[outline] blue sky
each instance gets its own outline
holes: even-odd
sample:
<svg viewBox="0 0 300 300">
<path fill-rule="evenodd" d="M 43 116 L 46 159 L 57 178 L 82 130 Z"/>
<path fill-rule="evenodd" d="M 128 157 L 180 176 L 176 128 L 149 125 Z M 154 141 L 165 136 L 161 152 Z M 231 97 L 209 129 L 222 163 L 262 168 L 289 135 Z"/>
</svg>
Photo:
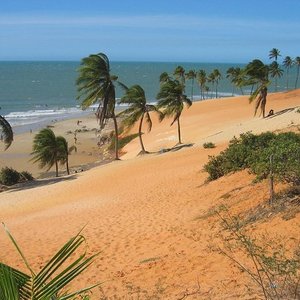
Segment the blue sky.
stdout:
<svg viewBox="0 0 300 300">
<path fill-rule="evenodd" d="M 112 1 L 88 0 L 0 0 L 0 60 L 78 60 L 92 53 L 104 52 L 113 60 L 140 61 L 215 62 L 247 62 L 256 58 L 268 61 L 268 51 L 274 47 L 279 49 L 283 56 L 290 55 L 291 57 L 300 56 L 300 23 L 299 19 L 300 5 L 300 0 L 187 0 L 183 1 L 173 0 L 116 0 Z"/>
</svg>

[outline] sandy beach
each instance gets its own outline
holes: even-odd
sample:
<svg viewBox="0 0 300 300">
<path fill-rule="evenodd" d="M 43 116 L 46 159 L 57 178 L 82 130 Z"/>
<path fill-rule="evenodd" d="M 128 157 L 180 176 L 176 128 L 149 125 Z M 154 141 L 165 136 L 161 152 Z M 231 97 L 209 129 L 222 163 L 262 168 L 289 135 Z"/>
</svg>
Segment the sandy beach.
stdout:
<svg viewBox="0 0 300 300">
<path fill-rule="evenodd" d="M 202 171 L 203 166 L 208 160 L 209 155 L 214 155 L 226 148 L 230 139 L 246 132 L 258 133 L 267 131 L 296 130 L 300 123 L 300 113 L 296 112 L 300 106 L 300 90 L 268 95 L 267 110 L 274 109 L 275 115 L 267 118 L 254 117 L 254 108 L 246 96 L 195 102 L 191 108 L 184 111 L 181 121 L 183 143 L 190 145 L 177 151 L 162 153 L 161 149 L 172 148 L 177 142 L 177 129 L 175 125 L 170 127 L 171 120 L 166 119 L 160 124 L 154 115 L 153 130 L 143 135 L 145 147 L 151 154 L 137 157 L 141 147 L 137 138 L 124 147 L 121 160 L 102 165 L 98 149 L 95 130 L 98 126 L 94 116 L 83 118 L 78 126 L 75 119 L 51 124 L 56 134 L 65 136 L 71 146 L 75 141 L 73 131 L 81 129 L 77 136 L 78 151 L 70 156 L 71 176 L 44 179 L 0 193 L 0 221 L 6 223 L 35 269 L 39 269 L 64 242 L 86 225 L 84 232 L 88 245 L 88 253 L 92 254 L 101 251 L 96 261 L 72 286 L 80 287 L 97 282 L 103 282 L 100 288 L 94 290 L 92 299 L 161 299 L 182 299 L 190 293 L 189 299 L 256 299 L 257 288 L 245 274 L 241 274 L 226 257 L 215 250 L 220 241 L 218 234 L 220 226 L 216 216 L 204 217 L 214 207 L 226 205 L 232 214 L 244 212 L 268 200 L 268 185 L 264 182 L 252 185 L 253 176 L 244 171 L 221 178 L 213 182 L 206 183 L 207 174 Z M 29 161 L 33 138 L 35 132 L 16 135 L 12 145 L 8 150 L 0 153 L 0 166 L 10 166 L 20 171 L 26 170 L 38 177 L 53 176 L 53 169 L 46 173 Z M 299 214 L 285 221 L 279 216 L 270 217 L 268 221 L 253 224 L 249 230 L 252 234 L 264 233 L 271 237 L 279 236 L 290 245 L 298 243 L 300 221 Z M 22 263 L 2 228 L 0 234 L 0 260 L 24 270 Z M 203 142 L 212 142 L 217 145 L 215 149 L 203 149 Z M 85 172 L 73 173 L 81 168 Z M 96 166 L 90 169 L 89 164 Z M 136 127 L 130 132 L 136 132 Z M 230 194 L 229 198 L 223 195 Z"/>
</svg>

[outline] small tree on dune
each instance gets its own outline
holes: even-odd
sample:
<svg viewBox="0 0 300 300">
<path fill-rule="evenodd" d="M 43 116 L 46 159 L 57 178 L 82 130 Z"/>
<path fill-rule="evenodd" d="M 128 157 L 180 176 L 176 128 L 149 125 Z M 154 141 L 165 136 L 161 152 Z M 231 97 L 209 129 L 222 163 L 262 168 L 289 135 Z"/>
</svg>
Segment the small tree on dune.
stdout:
<svg viewBox="0 0 300 300">
<path fill-rule="evenodd" d="M 62 165 L 66 165 L 67 174 L 69 175 L 70 174 L 69 165 L 69 156 L 73 151 L 77 151 L 77 149 L 75 145 L 68 147 L 68 143 L 66 139 L 64 137 L 60 136 L 59 135 L 56 139 L 60 149 L 59 150 L 59 155 L 58 159 L 59 161 Z"/>
<path fill-rule="evenodd" d="M 11 126 L 7 120 L 2 116 L 0 114 L 0 128 L 1 140 L 4 142 L 5 146 L 5 151 L 10 146 L 13 141 L 13 131 Z"/>
<path fill-rule="evenodd" d="M 110 74 L 110 63 L 108 57 L 103 53 L 96 54 L 93 54 L 87 57 L 83 58 L 79 70 L 79 75 L 76 82 L 79 94 L 77 98 L 82 99 L 81 106 L 84 110 L 85 109 L 98 102 L 99 104 L 96 114 L 97 119 L 99 120 L 100 128 L 104 128 L 108 119 L 112 118 L 114 122 L 115 136 L 115 159 L 119 160 L 118 149 L 118 126 L 115 111 L 116 98 L 115 91 L 115 83 L 117 84 L 126 90 L 127 88 L 125 85 L 118 81 L 118 77 Z"/>
<path fill-rule="evenodd" d="M 159 114 L 160 120 L 162 119 L 162 115 L 154 105 L 148 104 L 147 105 L 145 93 L 142 87 L 138 85 L 134 85 L 127 90 L 124 96 L 120 99 L 120 104 L 127 104 L 128 108 L 118 114 L 123 117 L 122 124 L 129 129 L 140 119 L 139 127 L 138 131 L 141 148 L 141 154 L 149 153 L 145 149 L 142 138 L 142 129 L 143 121 L 145 121 L 148 126 L 148 132 L 150 132 L 152 128 L 152 122 L 150 112 L 153 111 Z"/>
<path fill-rule="evenodd" d="M 160 86 L 160 90 L 157 96 L 158 102 L 157 108 L 162 109 L 165 116 L 173 117 L 173 122 L 172 120 L 171 127 L 177 121 L 178 135 L 178 143 L 180 144 L 182 143 L 181 139 L 180 118 L 184 107 L 184 103 L 188 108 L 192 105 L 192 101 L 184 94 L 184 86 L 177 80 L 171 80 L 164 83 Z"/>
</svg>

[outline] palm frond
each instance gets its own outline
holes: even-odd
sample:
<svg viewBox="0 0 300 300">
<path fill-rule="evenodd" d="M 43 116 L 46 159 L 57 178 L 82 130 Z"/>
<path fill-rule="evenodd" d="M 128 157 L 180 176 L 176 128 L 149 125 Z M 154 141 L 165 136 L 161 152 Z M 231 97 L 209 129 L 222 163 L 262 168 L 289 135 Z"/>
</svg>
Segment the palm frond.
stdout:
<svg viewBox="0 0 300 300">
<path fill-rule="evenodd" d="M 0 114 L 0 125 L 1 129 L 0 131 L 2 135 L 3 140 L 5 145 L 5 150 L 9 148 L 9 147 L 13 141 L 13 131 L 11 126 L 7 120 L 2 116 Z"/>
</svg>

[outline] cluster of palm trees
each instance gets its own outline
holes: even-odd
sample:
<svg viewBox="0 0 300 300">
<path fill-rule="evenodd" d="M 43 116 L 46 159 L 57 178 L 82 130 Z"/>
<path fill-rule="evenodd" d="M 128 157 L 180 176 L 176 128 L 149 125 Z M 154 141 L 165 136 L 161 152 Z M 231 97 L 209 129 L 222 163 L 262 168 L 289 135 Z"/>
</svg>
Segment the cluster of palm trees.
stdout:
<svg viewBox="0 0 300 300">
<path fill-rule="evenodd" d="M 160 79 L 160 90 L 157 96 L 158 101 L 157 106 L 147 104 L 145 92 L 141 86 L 137 85 L 128 88 L 125 84 L 117 81 L 118 77 L 110 73 L 110 65 L 108 57 L 103 53 L 99 53 L 83 58 L 79 70 L 79 75 L 76 82 L 78 87 L 78 99 L 82 101 L 80 106 L 84 109 L 95 103 L 99 103 L 96 116 L 99 121 L 100 127 L 103 128 L 106 124 L 108 119 L 112 118 L 115 126 L 115 159 L 119 160 L 118 137 L 118 131 L 117 116 L 115 112 L 116 101 L 115 88 L 116 83 L 124 89 L 124 95 L 119 102 L 125 104 L 129 107 L 117 115 L 123 117 L 122 123 L 125 127 L 129 128 L 139 121 L 139 138 L 141 146 L 141 153 L 147 153 L 142 140 L 142 128 L 144 119 L 148 125 L 148 132 L 152 127 L 152 122 L 150 112 L 154 112 L 158 114 L 160 122 L 166 116 L 173 118 L 171 125 L 177 122 L 178 132 L 178 143 L 181 143 L 180 119 L 185 103 L 188 107 L 192 105 L 192 101 L 185 95 L 185 70 L 180 65 L 176 68 L 173 74 L 175 78 L 166 73 L 161 74 Z"/>
</svg>

